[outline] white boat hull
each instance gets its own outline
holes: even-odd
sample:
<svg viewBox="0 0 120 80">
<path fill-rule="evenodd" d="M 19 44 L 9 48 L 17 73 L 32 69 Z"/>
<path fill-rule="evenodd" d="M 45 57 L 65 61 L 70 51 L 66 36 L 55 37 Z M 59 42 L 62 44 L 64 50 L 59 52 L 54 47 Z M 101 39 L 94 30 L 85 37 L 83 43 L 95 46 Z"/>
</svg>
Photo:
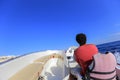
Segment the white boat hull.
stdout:
<svg viewBox="0 0 120 80">
<path fill-rule="evenodd" d="M 0 80 L 37 80 L 42 77 L 43 78 L 45 78 L 42 80 L 68 80 L 69 76 L 69 68 L 68 63 L 65 52 L 64 51 L 60 51 L 56 50 L 57 51 L 49 51 L 51 50 L 47 51 L 34 53 L 20 57 L 6 63 L 0 65 Z"/>
</svg>

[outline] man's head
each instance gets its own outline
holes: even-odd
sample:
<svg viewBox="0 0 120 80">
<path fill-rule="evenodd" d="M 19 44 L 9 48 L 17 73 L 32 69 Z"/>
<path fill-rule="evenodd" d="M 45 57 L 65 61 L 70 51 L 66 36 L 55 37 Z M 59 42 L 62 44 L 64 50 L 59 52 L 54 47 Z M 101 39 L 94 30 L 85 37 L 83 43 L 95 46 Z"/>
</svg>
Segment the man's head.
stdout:
<svg viewBox="0 0 120 80">
<path fill-rule="evenodd" d="M 82 33 L 76 35 L 76 40 L 79 44 L 81 46 L 85 44 L 86 44 L 86 35 Z"/>
</svg>

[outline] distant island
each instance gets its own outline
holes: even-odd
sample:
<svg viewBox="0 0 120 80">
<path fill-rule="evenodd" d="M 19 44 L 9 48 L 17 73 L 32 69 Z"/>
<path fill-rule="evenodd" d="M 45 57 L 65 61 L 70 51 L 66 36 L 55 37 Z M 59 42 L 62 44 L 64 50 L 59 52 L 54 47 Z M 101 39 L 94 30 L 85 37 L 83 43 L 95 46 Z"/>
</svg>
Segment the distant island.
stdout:
<svg viewBox="0 0 120 80">
<path fill-rule="evenodd" d="M 0 63 L 4 62 L 5 61 L 10 60 L 16 58 L 16 56 L 0 56 Z"/>
</svg>

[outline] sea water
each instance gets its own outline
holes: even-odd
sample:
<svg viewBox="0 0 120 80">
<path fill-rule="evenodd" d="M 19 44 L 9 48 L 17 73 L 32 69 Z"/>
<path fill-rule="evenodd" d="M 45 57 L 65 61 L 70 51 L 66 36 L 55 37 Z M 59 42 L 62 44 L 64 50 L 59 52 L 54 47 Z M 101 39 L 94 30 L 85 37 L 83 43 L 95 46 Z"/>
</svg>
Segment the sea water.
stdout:
<svg viewBox="0 0 120 80">
<path fill-rule="evenodd" d="M 120 41 L 113 41 L 115 42 L 111 42 L 97 45 L 97 46 L 99 50 L 99 52 L 104 53 L 108 51 L 112 52 L 113 53 L 117 52 L 115 51 L 120 52 Z"/>
</svg>

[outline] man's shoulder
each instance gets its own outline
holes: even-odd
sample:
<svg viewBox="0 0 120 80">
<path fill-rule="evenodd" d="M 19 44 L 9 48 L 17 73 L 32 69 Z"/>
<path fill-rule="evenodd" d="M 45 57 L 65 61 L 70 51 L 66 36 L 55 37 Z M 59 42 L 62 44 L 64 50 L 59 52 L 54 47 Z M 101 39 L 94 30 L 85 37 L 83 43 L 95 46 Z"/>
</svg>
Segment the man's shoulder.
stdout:
<svg viewBox="0 0 120 80">
<path fill-rule="evenodd" d="M 97 46 L 94 44 L 85 44 L 88 46 Z"/>
<path fill-rule="evenodd" d="M 92 47 L 96 47 L 96 45 L 92 44 L 86 44 L 80 47 L 81 48 L 87 48 Z"/>
<path fill-rule="evenodd" d="M 79 47 L 74 51 L 77 52 L 78 52 L 82 50 L 82 51 L 88 49 L 92 49 L 90 48 L 94 49 L 97 49 L 96 45 L 92 44 L 86 44 L 84 45 L 83 45 Z"/>
<path fill-rule="evenodd" d="M 79 49 L 84 52 L 85 50 L 85 52 L 88 51 L 94 52 L 92 51 L 97 52 L 98 52 L 98 47 L 97 49 L 96 45 L 92 44 L 87 44 L 85 45 Z"/>
</svg>

